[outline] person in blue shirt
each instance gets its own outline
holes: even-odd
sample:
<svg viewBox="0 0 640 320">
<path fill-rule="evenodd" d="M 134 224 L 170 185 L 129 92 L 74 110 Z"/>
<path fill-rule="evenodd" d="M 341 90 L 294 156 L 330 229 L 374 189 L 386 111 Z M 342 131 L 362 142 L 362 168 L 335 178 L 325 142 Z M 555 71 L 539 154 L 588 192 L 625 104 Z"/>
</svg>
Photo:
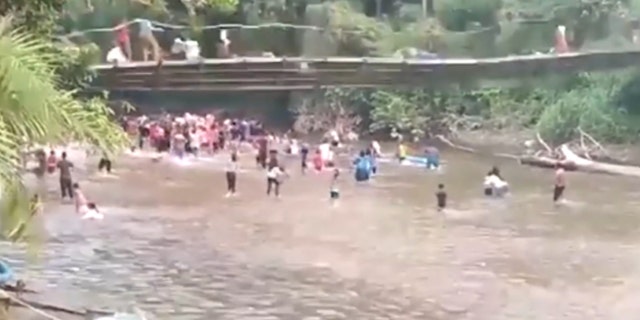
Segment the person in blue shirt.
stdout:
<svg viewBox="0 0 640 320">
<path fill-rule="evenodd" d="M 368 181 L 370 177 L 371 171 L 371 162 L 367 157 L 365 152 L 361 151 L 358 157 L 354 160 L 353 164 L 355 165 L 355 180 L 359 182 Z"/>
<path fill-rule="evenodd" d="M 1 261 L 0 262 L 0 285 L 5 285 L 10 283 L 13 279 L 13 273 L 10 267 L 5 262 Z"/>
<path fill-rule="evenodd" d="M 426 160 L 426 165 L 427 169 L 429 169 L 434 170 L 439 168 L 440 164 L 440 156 L 438 148 L 432 147 L 431 146 L 426 148 L 425 152 Z"/>
<path fill-rule="evenodd" d="M 370 175 L 374 175 L 377 174 L 377 161 L 376 156 L 374 151 L 373 153 L 371 148 L 370 148 L 365 151 L 365 155 L 370 165 Z"/>
</svg>

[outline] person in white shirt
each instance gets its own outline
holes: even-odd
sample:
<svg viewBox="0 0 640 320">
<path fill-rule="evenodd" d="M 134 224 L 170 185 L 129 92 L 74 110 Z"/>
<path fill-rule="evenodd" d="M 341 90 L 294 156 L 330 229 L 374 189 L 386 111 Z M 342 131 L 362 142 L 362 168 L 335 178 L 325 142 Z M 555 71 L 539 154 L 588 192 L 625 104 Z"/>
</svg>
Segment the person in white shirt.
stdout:
<svg viewBox="0 0 640 320">
<path fill-rule="evenodd" d="M 106 61 L 113 64 L 117 65 L 128 62 L 127 58 L 120 47 L 120 46 L 116 45 L 111 49 L 109 50 L 106 57 Z"/>
<path fill-rule="evenodd" d="M 232 152 L 230 160 L 226 168 L 227 191 L 226 197 L 236 196 L 236 188 L 237 174 L 239 167 L 237 154 Z"/>
<path fill-rule="evenodd" d="M 382 155 L 381 151 L 381 147 L 378 141 L 374 140 L 373 140 L 371 144 L 372 148 L 374 152 L 373 156 L 377 157 L 381 157 Z"/>
<path fill-rule="evenodd" d="M 355 142 L 355 141 L 359 140 L 359 135 L 353 131 L 349 131 L 346 137 L 347 137 L 347 140 L 351 142 Z"/>
<path fill-rule="evenodd" d="M 280 167 L 278 165 L 274 165 L 269 168 L 267 172 L 267 196 L 271 195 L 272 189 L 275 196 L 279 198 L 280 194 L 281 179 L 285 174 L 284 170 Z"/>
<path fill-rule="evenodd" d="M 339 133 L 335 130 L 331 130 L 329 133 L 329 137 L 331 142 L 331 146 L 335 147 L 339 147 L 340 143 L 340 138 Z"/>
<path fill-rule="evenodd" d="M 322 160 L 324 165 L 326 165 L 328 161 L 329 161 L 331 156 L 330 154 L 331 150 L 331 145 L 327 142 L 325 141 L 317 147 L 320 152 L 320 156 Z"/>
<path fill-rule="evenodd" d="M 289 150 L 291 155 L 298 155 L 300 150 L 300 147 L 298 142 L 296 139 L 292 139 L 289 146 Z"/>
<path fill-rule="evenodd" d="M 508 191 L 508 183 L 501 178 L 499 170 L 495 166 L 487 175 L 484 179 L 483 185 L 484 189 L 484 193 L 486 196 L 501 197 L 505 195 Z"/>
<path fill-rule="evenodd" d="M 170 51 L 174 54 L 184 53 L 186 61 L 199 61 L 201 58 L 201 50 L 197 41 L 188 39 L 183 39 L 179 37 L 175 39 Z"/>
</svg>

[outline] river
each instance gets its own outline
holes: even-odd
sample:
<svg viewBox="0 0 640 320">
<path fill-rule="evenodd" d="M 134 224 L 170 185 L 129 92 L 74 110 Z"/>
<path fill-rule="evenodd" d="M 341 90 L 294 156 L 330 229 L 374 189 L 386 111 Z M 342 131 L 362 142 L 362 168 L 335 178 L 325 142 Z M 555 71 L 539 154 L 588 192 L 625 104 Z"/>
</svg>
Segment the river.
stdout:
<svg viewBox="0 0 640 320">
<path fill-rule="evenodd" d="M 82 184 L 85 192 L 108 211 L 105 221 L 80 221 L 69 206 L 51 202 L 40 219 L 42 242 L 37 246 L 38 258 L 30 259 L 23 245 L 0 244 L 0 250 L 30 284 L 46 292 L 49 298 L 69 305 L 112 308 L 136 305 L 162 319 L 366 319 L 628 319 L 640 311 L 636 296 L 640 294 L 639 265 L 640 219 L 636 209 L 640 203 L 639 181 L 621 177 L 568 173 L 567 204 L 555 208 L 551 202 L 552 171 L 521 166 L 513 162 L 445 151 L 446 166 L 441 173 L 383 163 L 380 175 L 368 185 L 355 185 L 349 172 L 343 172 L 340 203 L 334 208 L 328 204 L 329 174 L 298 174 L 297 159 L 288 160 L 292 176 L 284 185 L 281 200 L 265 197 L 264 174 L 256 169 L 249 154 L 242 159 L 246 172 L 239 174 L 239 198 L 223 199 L 225 185 L 220 169 L 227 156 L 188 167 L 126 156 L 115 163 L 119 179 L 92 178 Z M 481 193 L 481 180 L 492 164 L 498 164 L 514 192 L 505 200 L 486 200 Z M 445 183 L 450 199 L 449 208 L 441 214 L 434 209 L 436 184 Z"/>
</svg>

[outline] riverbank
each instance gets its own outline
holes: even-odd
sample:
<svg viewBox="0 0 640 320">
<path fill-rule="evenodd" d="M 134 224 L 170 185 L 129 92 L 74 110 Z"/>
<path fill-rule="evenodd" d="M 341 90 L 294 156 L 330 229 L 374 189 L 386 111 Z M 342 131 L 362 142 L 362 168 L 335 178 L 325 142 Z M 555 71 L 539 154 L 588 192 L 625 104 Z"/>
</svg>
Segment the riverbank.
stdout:
<svg viewBox="0 0 640 320">
<path fill-rule="evenodd" d="M 457 132 L 451 139 L 461 145 L 471 147 L 480 151 L 518 155 L 523 155 L 532 149 L 527 147 L 527 144 L 533 145 L 534 149 L 542 149 L 537 140 L 535 131 L 524 129 L 517 130 L 513 129 L 501 130 L 470 130 Z M 607 156 L 620 162 L 632 165 L 640 166 L 640 145 L 636 144 L 604 144 L 603 146 L 606 151 Z"/>
</svg>

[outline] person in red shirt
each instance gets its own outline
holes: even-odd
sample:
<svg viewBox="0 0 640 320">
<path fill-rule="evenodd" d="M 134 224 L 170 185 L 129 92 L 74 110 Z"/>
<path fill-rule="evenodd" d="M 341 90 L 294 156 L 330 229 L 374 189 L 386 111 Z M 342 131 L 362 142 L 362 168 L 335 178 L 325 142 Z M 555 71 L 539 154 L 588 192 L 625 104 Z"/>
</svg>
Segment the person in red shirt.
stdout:
<svg viewBox="0 0 640 320">
<path fill-rule="evenodd" d="M 128 22 L 126 18 L 121 21 L 121 23 L 115 27 L 116 39 L 117 44 L 121 48 L 123 52 L 130 61 L 132 60 L 132 53 L 130 40 L 129 33 Z"/>
<path fill-rule="evenodd" d="M 207 132 L 208 136 L 209 148 L 211 155 L 219 150 L 219 143 L 218 130 L 215 124 L 216 123 L 212 123 L 209 128 Z"/>
<path fill-rule="evenodd" d="M 566 35 L 566 27 L 562 25 L 559 25 L 556 30 L 555 39 L 555 51 L 557 54 L 561 54 L 568 53 L 570 50 L 567 40 Z"/>
<path fill-rule="evenodd" d="M 264 136 L 260 136 L 256 141 L 256 144 L 258 151 L 256 158 L 256 161 L 257 165 L 261 166 L 263 169 L 267 167 L 267 157 L 268 141 L 267 137 L 263 135 Z"/>
<path fill-rule="evenodd" d="M 312 159 L 313 164 L 315 169 L 317 172 L 321 172 L 323 170 L 324 164 L 321 153 L 319 149 L 317 149 Z"/>
</svg>

